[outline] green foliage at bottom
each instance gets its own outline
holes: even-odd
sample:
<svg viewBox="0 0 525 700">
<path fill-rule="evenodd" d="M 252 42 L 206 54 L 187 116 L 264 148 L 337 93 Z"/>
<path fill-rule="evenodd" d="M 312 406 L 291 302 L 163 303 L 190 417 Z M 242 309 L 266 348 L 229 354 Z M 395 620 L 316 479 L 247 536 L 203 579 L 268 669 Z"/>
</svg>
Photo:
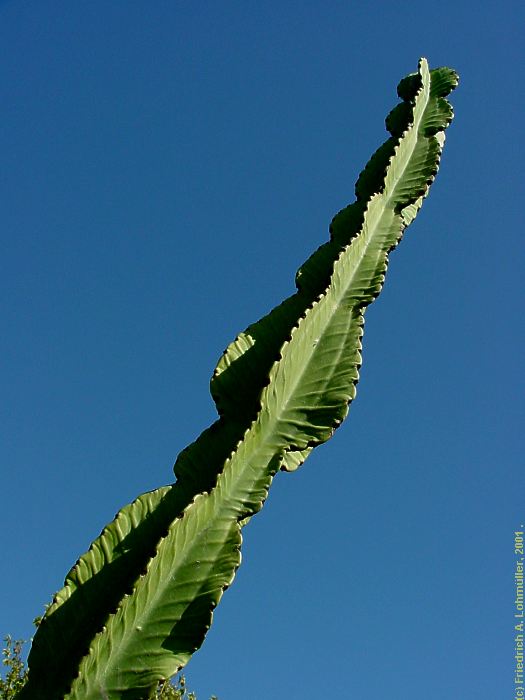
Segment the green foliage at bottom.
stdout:
<svg viewBox="0 0 525 700">
<path fill-rule="evenodd" d="M 8 670 L 0 678 L 0 700 L 15 700 L 18 694 L 26 683 L 28 672 L 26 665 L 22 657 L 23 640 L 14 640 L 9 635 L 4 638 L 5 646 L 2 652 L 3 657 L 2 663 Z M 176 679 L 159 682 L 154 695 L 154 700 L 197 700 L 196 693 L 187 690 L 185 676 L 179 675 Z M 209 700 L 219 700 L 214 694 Z"/>
<path fill-rule="evenodd" d="M 2 664 L 8 669 L 5 671 L 4 678 L 0 677 L 0 700 L 13 700 L 25 684 L 27 677 L 27 671 L 26 666 L 22 658 L 22 653 L 23 641 L 18 640 L 14 640 L 9 636 L 4 637 L 5 646 L 2 651 Z"/>
</svg>

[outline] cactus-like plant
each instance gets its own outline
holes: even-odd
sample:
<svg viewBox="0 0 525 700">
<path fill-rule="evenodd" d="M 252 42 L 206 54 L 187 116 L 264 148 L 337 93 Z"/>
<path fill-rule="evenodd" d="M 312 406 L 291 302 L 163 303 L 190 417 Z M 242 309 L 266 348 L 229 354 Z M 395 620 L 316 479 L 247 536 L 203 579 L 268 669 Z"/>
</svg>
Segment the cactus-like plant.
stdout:
<svg viewBox="0 0 525 700">
<path fill-rule="evenodd" d="M 36 633 L 29 658 L 29 678 L 19 698 L 50 700 L 140 699 L 151 697 L 158 683 L 179 671 L 202 643 L 212 620 L 212 612 L 240 566 L 241 528 L 262 507 L 276 471 L 298 469 L 313 448 L 329 439 L 347 414 L 358 379 L 364 311 L 381 291 L 390 253 L 416 215 L 437 172 L 445 131 L 453 116 L 446 97 L 457 84 L 456 72 L 446 67 L 430 71 L 425 59 L 420 60 L 418 71 L 404 78 L 398 86 L 399 103 L 385 120 L 390 137 L 374 154 L 357 180 L 355 202 L 338 213 L 330 225 L 330 240 L 313 253 L 296 274 L 297 292 L 239 335 L 222 354 L 211 380 L 211 390 L 220 418 L 178 456 L 175 466 L 176 483 L 142 495 L 121 510 L 66 576 L 65 585 L 55 596 Z"/>
</svg>

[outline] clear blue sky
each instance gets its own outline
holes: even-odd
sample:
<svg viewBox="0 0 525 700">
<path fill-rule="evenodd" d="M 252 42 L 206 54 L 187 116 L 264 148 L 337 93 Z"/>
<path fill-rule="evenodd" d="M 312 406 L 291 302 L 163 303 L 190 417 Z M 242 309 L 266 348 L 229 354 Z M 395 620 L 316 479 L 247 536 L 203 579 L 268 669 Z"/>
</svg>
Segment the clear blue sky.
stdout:
<svg viewBox="0 0 525 700">
<path fill-rule="evenodd" d="M 383 295 L 367 312 L 362 379 L 346 425 L 296 473 L 278 475 L 265 508 L 244 531 L 243 564 L 219 607 L 206 642 L 187 668 L 188 683 L 205 700 L 214 692 L 223 700 L 262 700 L 270 697 L 417 700 L 492 700 L 513 694 L 513 532 L 525 518 L 523 454 L 523 226 L 524 10 L 522 2 L 219 2 L 14 0 L 0 3 L 1 78 L 1 411 L 0 424 L 2 568 L 0 600 L 0 633 L 26 638 L 67 571 L 117 509 L 144 491 L 171 481 L 174 458 L 216 416 L 207 385 L 219 354 L 236 333 L 292 292 L 296 269 L 326 237 L 331 215 L 353 199 L 354 180 L 374 149 L 385 139 L 384 118 L 396 101 L 395 84 L 426 55 L 432 66 L 449 65 L 460 71 L 461 85 L 452 97 L 457 117 L 449 131 L 441 171 L 420 216 L 393 255 Z"/>
</svg>

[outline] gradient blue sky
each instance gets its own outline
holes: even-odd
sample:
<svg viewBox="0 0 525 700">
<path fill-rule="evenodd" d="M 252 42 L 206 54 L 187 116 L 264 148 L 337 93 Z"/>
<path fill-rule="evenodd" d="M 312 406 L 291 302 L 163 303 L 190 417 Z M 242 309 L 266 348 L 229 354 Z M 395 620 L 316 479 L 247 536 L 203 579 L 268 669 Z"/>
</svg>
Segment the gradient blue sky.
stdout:
<svg viewBox="0 0 525 700">
<path fill-rule="evenodd" d="M 207 641 L 187 667 L 188 683 L 205 700 L 214 691 L 221 700 L 262 700 L 269 697 L 419 700 L 489 700 L 513 696 L 513 532 L 525 518 L 523 473 L 523 369 L 517 353 L 523 346 L 523 84 L 525 11 L 522 2 L 219 2 L 14 0 L 0 3 L 1 171 L 1 507 L 2 557 L 0 633 L 25 638 L 67 571 L 117 509 L 142 492 L 171 481 L 175 455 L 215 418 L 207 384 L 219 354 L 236 333 L 292 292 L 295 270 L 325 238 L 331 215 L 353 199 L 354 180 L 374 149 L 385 139 L 384 118 L 396 101 L 395 84 L 426 55 L 432 66 L 449 65 L 459 70 L 462 83 L 452 98 L 456 110 L 438 179 L 419 217 L 393 255 L 383 295 L 368 311 L 362 377 L 347 424 L 296 473 L 278 475 L 265 508 L 244 531 L 243 564 L 218 609 Z"/>
</svg>

